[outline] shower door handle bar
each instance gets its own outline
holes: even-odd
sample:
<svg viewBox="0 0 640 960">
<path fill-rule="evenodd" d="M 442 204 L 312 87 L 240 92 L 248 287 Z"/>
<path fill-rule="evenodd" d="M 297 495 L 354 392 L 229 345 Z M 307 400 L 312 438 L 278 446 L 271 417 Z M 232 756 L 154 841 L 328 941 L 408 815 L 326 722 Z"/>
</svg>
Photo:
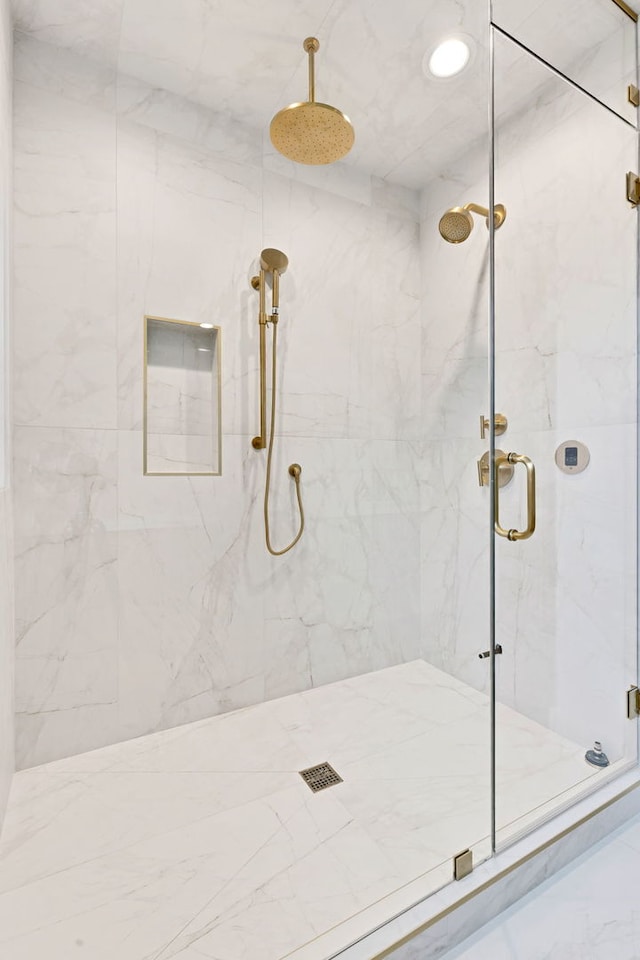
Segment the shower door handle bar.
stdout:
<svg viewBox="0 0 640 960">
<path fill-rule="evenodd" d="M 536 521 L 536 490 L 535 467 L 531 459 L 526 456 L 511 452 L 505 455 L 496 457 L 494 463 L 494 501 L 495 533 L 512 541 L 524 540 L 531 537 L 535 531 Z M 499 467 L 504 464 L 516 464 L 519 463 L 523 464 L 527 472 L 527 526 L 522 532 L 515 529 L 505 529 L 500 525 L 499 514 L 499 485 L 497 481 Z"/>
</svg>

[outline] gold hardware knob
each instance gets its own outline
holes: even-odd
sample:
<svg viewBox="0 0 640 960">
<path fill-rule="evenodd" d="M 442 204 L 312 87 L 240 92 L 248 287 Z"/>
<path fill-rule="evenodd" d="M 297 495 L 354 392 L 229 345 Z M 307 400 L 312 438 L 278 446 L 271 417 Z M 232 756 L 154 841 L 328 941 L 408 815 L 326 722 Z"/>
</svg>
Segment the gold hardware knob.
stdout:
<svg viewBox="0 0 640 960">
<path fill-rule="evenodd" d="M 497 412 L 494 419 L 494 432 L 496 436 L 500 436 L 506 432 L 508 425 L 508 419 L 503 415 Z M 480 415 L 480 435 L 482 439 L 486 439 L 490 429 L 490 420 Z"/>
</svg>

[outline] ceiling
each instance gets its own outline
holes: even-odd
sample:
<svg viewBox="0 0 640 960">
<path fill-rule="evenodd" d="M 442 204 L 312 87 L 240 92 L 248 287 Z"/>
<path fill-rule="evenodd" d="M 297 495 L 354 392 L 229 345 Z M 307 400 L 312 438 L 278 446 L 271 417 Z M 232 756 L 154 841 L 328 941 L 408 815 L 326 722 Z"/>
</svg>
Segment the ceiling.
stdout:
<svg viewBox="0 0 640 960">
<path fill-rule="evenodd" d="M 306 35 L 318 36 L 322 45 L 316 57 L 316 98 L 339 107 L 350 116 L 356 131 L 356 143 L 345 163 L 417 190 L 445 169 L 450 158 L 463 155 L 487 131 L 487 0 L 287 0 L 64 0 L 13 0 L 16 28 L 34 38 L 70 49 L 157 88 L 165 89 L 264 131 L 272 115 L 285 104 L 307 98 L 307 60 L 301 44 Z M 441 38 L 454 31 L 472 37 L 473 60 L 462 74 L 447 81 L 424 76 L 422 58 Z M 584 44 L 592 42 L 587 24 L 582 30 Z M 521 6 L 529 18 L 534 4 L 522 1 Z M 583 4 L 605 3 L 609 0 L 580 0 Z M 520 0 L 508 0 L 512 12 Z"/>
</svg>

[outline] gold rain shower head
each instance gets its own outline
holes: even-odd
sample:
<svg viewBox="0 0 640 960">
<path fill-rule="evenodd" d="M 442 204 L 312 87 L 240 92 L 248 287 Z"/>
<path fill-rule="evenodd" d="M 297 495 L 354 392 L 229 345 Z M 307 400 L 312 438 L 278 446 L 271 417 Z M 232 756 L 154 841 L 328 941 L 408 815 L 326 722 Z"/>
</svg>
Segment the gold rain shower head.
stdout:
<svg viewBox="0 0 640 960">
<path fill-rule="evenodd" d="M 314 37 L 304 39 L 303 46 L 309 57 L 309 99 L 305 102 L 296 102 L 281 110 L 273 117 L 270 127 L 270 135 L 273 145 L 281 154 L 295 162 L 312 165 L 329 164 L 341 159 L 351 150 L 355 139 L 354 129 L 348 117 L 335 107 L 315 101 L 314 55 L 319 48 L 319 41 Z"/>
<path fill-rule="evenodd" d="M 489 227 L 489 209 L 473 203 L 468 203 L 461 207 L 454 207 L 447 210 L 441 218 L 439 224 L 439 231 L 442 237 L 449 243 L 456 244 L 463 242 L 468 238 L 473 228 L 474 222 L 471 214 L 472 212 L 485 217 L 487 228 Z M 498 229 L 503 223 L 506 217 L 506 208 L 501 204 L 495 204 L 494 209 L 494 229 Z"/>
</svg>

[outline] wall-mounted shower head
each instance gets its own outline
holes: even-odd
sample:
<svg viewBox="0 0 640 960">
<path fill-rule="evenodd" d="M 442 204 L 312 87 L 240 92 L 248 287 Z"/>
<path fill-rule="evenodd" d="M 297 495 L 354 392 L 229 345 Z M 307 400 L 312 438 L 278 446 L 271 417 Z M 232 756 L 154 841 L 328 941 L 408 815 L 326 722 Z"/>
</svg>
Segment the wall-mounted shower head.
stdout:
<svg viewBox="0 0 640 960">
<path fill-rule="evenodd" d="M 348 117 L 336 107 L 315 101 L 314 57 L 320 45 L 316 37 L 307 37 L 302 45 L 309 58 L 309 99 L 305 102 L 296 102 L 281 110 L 273 117 L 270 127 L 270 137 L 275 148 L 285 157 L 299 163 L 314 165 L 328 164 L 339 160 L 349 152 L 355 140 L 354 129 Z"/>
<path fill-rule="evenodd" d="M 474 203 L 468 203 L 461 207 L 453 207 L 446 211 L 439 221 L 439 231 L 442 237 L 449 243 L 456 244 L 463 242 L 468 238 L 473 228 L 474 223 L 472 215 L 473 212 L 484 217 L 489 228 L 489 209 Z M 506 208 L 501 204 L 495 204 L 494 209 L 494 228 L 498 229 L 503 223 L 506 217 Z"/>
</svg>

